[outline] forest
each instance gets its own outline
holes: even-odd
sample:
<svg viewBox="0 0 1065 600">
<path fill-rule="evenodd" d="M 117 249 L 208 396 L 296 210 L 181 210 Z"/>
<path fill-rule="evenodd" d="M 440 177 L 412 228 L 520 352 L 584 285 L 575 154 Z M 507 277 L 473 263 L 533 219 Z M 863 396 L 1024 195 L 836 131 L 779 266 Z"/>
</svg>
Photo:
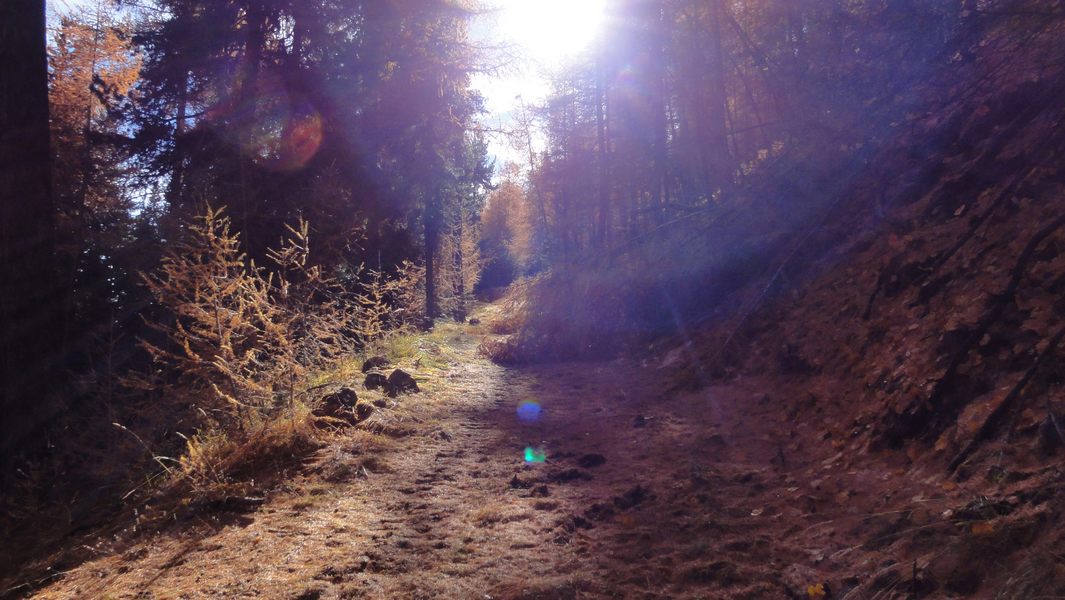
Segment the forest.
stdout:
<svg viewBox="0 0 1065 600">
<path fill-rule="evenodd" d="M 0 598 L 471 598 L 1026 599 L 1059 597 L 1065 583 L 1065 86 L 1065 3 L 1060 0 L 5 0 L 0 6 L 0 534 Z"/>
</svg>

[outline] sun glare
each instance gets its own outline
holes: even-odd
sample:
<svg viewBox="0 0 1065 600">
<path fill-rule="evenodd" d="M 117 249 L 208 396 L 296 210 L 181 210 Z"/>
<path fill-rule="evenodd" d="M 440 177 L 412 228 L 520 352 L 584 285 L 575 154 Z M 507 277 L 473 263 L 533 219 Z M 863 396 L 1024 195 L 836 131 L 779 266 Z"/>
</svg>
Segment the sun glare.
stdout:
<svg viewBox="0 0 1065 600">
<path fill-rule="evenodd" d="M 544 67 L 552 68 L 569 59 L 589 45 L 598 31 L 604 15 L 605 0 L 497 0 L 496 6 L 500 9 L 499 33 L 504 40 L 515 45 L 524 56 Z"/>
</svg>

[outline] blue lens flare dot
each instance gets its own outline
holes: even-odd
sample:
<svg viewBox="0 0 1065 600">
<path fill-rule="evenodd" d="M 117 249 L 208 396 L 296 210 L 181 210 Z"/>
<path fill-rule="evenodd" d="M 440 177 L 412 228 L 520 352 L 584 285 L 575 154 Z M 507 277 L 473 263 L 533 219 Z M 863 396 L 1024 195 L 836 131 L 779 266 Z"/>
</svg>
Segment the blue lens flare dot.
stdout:
<svg viewBox="0 0 1065 600">
<path fill-rule="evenodd" d="M 535 400 L 525 400 L 520 403 L 517 408 L 517 415 L 520 420 L 525 423 L 535 423 L 539 421 L 541 416 L 542 410 L 541 406 Z"/>
</svg>

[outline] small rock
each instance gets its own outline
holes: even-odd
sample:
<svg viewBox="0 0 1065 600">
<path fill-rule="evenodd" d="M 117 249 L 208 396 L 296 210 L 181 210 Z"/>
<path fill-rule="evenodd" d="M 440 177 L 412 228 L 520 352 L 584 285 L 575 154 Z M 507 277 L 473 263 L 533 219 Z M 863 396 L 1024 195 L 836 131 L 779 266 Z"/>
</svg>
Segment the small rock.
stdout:
<svg viewBox="0 0 1065 600">
<path fill-rule="evenodd" d="M 477 318 L 472 318 L 467 322 L 471 325 L 480 325 L 481 321 Z"/>
<path fill-rule="evenodd" d="M 389 376 L 387 380 L 386 392 L 389 397 L 394 397 L 400 394 L 415 393 L 419 392 L 418 385 L 412 376 L 404 371 L 396 368 Z"/>
<path fill-rule="evenodd" d="M 711 563 L 689 567 L 679 574 L 680 580 L 689 583 L 708 584 L 713 583 L 720 586 L 729 586 L 746 581 L 746 577 L 741 574 L 735 564 L 725 561 L 716 561 Z"/>
<path fill-rule="evenodd" d="M 571 533 L 579 529 L 590 529 L 594 526 L 590 521 L 578 515 L 571 515 L 560 520 L 557 525 L 565 531 Z"/>
<path fill-rule="evenodd" d="M 357 418 L 360 422 L 365 420 L 371 416 L 374 411 L 374 406 L 370 404 L 366 403 L 360 403 L 355 406 L 355 413 Z"/>
<path fill-rule="evenodd" d="M 390 361 L 386 357 L 378 355 L 368 358 L 363 364 L 361 369 L 363 373 L 388 367 L 390 365 Z"/>
<path fill-rule="evenodd" d="M 605 457 L 600 454 L 596 454 L 587 454 L 578 459 L 577 464 L 583 468 L 594 468 L 603 465 L 606 461 Z"/>
<path fill-rule="evenodd" d="M 648 488 L 638 485 L 629 490 L 624 494 L 613 499 L 614 505 L 623 511 L 636 506 L 648 500 L 653 498 L 653 496 Z"/>
<path fill-rule="evenodd" d="M 349 388 L 344 388 L 337 392 L 324 396 L 319 405 L 312 413 L 316 416 L 325 416 L 337 418 L 343 418 L 352 414 L 352 411 L 357 403 L 358 399 L 357 393 L 353 390 Z"/>
<path fill-rule="evenodd" d="M 383 373 L 375 372 L 371 372 L 367 374 L 363 384 L 365 389 L 370 390 L 375 390 L 387 387 L 388 379 Z"/>
<path fill-rule="evenodd" d="M 357 403 L 358 399 L 357 393 L 352 388 L 343 388 L 337 392 L 326 397 L 327 402 L 331 401 L 343 406 L 349 407 L 353 406 Z"/>
<path fill-rule="evenodd" d="M 595 521 L 600 521 L 608 519 L 615 514 L 614 508 L 605 503 L 594 503 L 584 514 L 584 516 L 589 519 Z"/>
<path fill-rule="evenodd" d="M 578 480 L 588 480 L 593 479 L 591 475 L 585 471 L 574 468 L 564 470 L 554 473 L 549 478 L 551 482 L 562 483 Z"/>
</svg>

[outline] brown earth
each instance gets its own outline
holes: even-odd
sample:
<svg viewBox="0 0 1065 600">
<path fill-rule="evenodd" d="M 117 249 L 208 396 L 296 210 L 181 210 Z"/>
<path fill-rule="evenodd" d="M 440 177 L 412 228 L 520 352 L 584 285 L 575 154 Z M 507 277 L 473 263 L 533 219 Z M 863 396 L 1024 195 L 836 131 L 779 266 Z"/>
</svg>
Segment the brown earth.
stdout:
<svg viewBox="0 0 1065 600">
<path fill-rule="evenodd" d="M 972 479 L 959 485 L 896 454 L 856 451 L 820 429 L 818 411 L 779 408 L 816 402 L 817 379 L 802 384 L 749 377 L 693 392 L 667 391 L 674 365 L 685 360 L 683 346 L 650 361 L 623 360 L 516 368 L 496 366 L 476 354 L 483 330 L 478 326 L 444 325 L 433 335 L 449 346 L 449 363 L 422 386 L 428 389 L 377 412 L 363 428 L 340 431 L 304 462 L 297 476 L 271 490 L 252 512 L 222 509 L 197 513 L 155 530 L 100 539 L 91 546 L 93 558 L 58 573 L 33 597 L 46 598 L 537 598 L 1052 598 L 1065 573 L 1061 534 L 1046 527 L 1061 510 L 1059 468 L 994 482 Z M 544 409 L 537 423 L 520 421 L 515 408 L 530 399 Z M 526 446 L 546 449 L 547 463 L 525 463 Z M 847 400 L 830 398 L 816 404 L 841 410 Z"/>
</svg>

